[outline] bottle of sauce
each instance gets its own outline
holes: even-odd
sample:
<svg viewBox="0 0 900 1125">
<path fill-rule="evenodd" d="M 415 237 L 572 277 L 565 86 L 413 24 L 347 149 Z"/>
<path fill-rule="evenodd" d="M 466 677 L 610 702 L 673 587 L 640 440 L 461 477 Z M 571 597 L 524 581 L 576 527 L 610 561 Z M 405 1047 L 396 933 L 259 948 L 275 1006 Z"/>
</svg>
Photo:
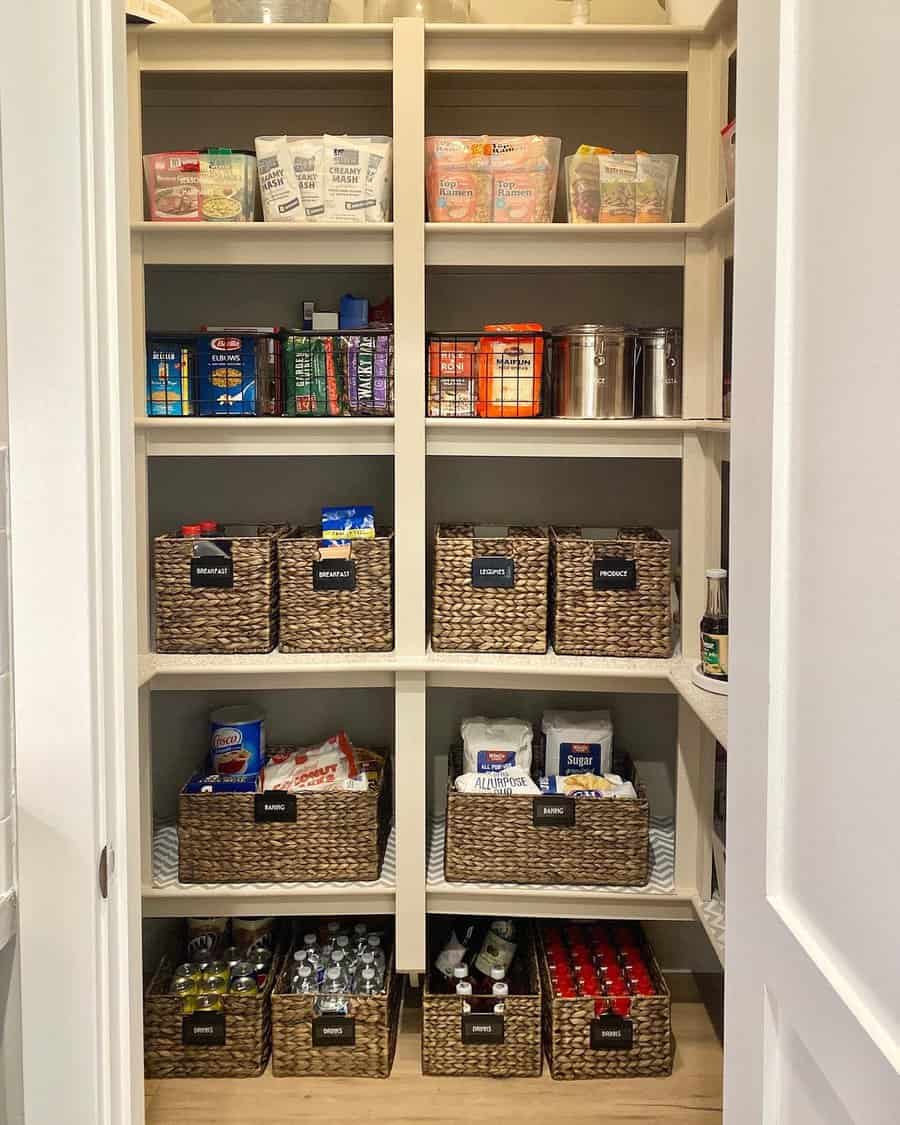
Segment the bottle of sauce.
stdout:
<svg viewBox="0 0 900 1125">
<path fill-rule="evenodd" d="M 706 611 L 700 623 L 701 661 L 703 674 L 711 678 L 724 681 L 728 681 L 728 633 L 727 572 L 723 569 L 710 569 L 706 571 L 707 585 L 707 600 Z"/>
</svg>

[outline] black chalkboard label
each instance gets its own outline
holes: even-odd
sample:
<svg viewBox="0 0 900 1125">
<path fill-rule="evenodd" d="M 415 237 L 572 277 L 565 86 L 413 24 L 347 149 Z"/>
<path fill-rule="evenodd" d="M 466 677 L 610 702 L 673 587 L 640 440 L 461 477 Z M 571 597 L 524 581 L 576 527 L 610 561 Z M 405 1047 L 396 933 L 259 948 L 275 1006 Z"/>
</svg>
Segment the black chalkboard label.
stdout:
<svg viewBox="0 0 900 1125">
<path fill-rule="evenodd" d="M 627 1050 L 633 1047 L 633 1021 L 610 1013 L 592 1020 L 590 1027 L 590 1047 L 595 1050 Z"/>
<path fill-rule="evenodd" d="M 462 1018 L 461 1037 L 462 1043 L 467 1045 L 484 1044 L 503 1044 L 505 1036 L 504 1016 L 495 1014 L 463 1013 Z"/>
<path fill-rule="evenodd" d="M 573 827 L 575 823 L 575 798 L 566 796 L 535 796 L 533 800 L 533 826 L 538 827 L 552 826 L 559 827 Z"/>
<path fill-rule="evenodd" d="M 635 590 L 637 586 L 636 560 L 608 557 L 594 560 L 593 565 L 593 586 L 595 590 Z"/>
<path fill-rule="evenodd" d="M 347 559 L 332 559 L 313 562 L 313 589 L 317 591 L 354 591 L 357 586 L 355 561 Z"/>
<path fill-rule="evenodd" d="M 206 1012 L 187 1015 L 183 1017 L 182 1026 L 182 1045 L 187 1046 L 224 1046 L 226 1042 L 225 1029 L 225 1014 L 220 1012 Z"/>
<path fill-rule="evenodd" d="M 191 559 L 190 584 L 192 588 L 206 588 L 231 589 L 234 585 L 234 562 L 232 558 L 223 556 L 202 556 Z"/>
<path fill-rule="evenodd" d="M 473 559 L 471 573 L 472 586 L 476 588 L 511 588 L 515 586 L 515 561 L 509 558 L 488 556 Z"/>
<path fill-rule="evenodd" d="M 318 1048 L 336 1046 L 355 1046 L 356 1041 L 355 1028 L 355 1018 L 337 1015 L 314 1016 L 312 1026 L 312 1046 Z"/>
<path fill-rule="evenodd" d="M 254 819 L 256 823 L 295 823 L 297 819 L 297 797 L 293 794 L 277 791 L 258 793 L 254 795 Z"/>
</svg>

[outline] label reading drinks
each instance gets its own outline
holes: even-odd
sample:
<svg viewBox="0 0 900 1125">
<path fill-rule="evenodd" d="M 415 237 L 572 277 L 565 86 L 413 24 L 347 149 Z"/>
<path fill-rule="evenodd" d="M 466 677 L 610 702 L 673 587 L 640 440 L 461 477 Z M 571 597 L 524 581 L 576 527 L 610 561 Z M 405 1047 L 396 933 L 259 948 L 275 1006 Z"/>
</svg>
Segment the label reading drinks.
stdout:
<svg viewBox="0 0 900 1125">
<path fill-rule="evenodd" d="M 312 1046 L 318 1048 L 336 1046 L 355 1046 L 356 1041 L 355 1028 L 355 1018 L 337 1015 L 314 1016 L 312 1024 Z"/>
<path fill-rule="evenodd" d="M 573 827 L 575 823 L 575 798 L 565 796 L 538 796 L 533 798 L 533 827 L 542 827 L 551 826 L 558 827 Z"/>
<path fill-rule="evenodd" d="M 473 588 L 511 588 L 515 586 L 515 561 L 509 558 L 497 557 L 481 557 L 472 559 L 471 579 Z"/>
<path fill-rule="evenodd" d="M 254 819 L 256 823 L 295 823 L 297 819 L 297 797 L 293 794 L 277 791 L 254 794 Z"/>
<path fill-rule="evenodd" d="M 183 1017 L 182 1026 L 182 1045 L 187 1046 L 222 1046 L 226 1045 L 225 1026 L 225 1015 L 221 1012 L 207 1012 L 205 1013 L 194 1013 Z"/>
<path fill-rule="evenodd" d="M 223 556 L 202 556 L 191 559 L 190 584 L 192 588 L 206 588 L 231 589 L 234 585 L 234 562 L 232 558 Z"/>
<path fill-rule="evenodd" d="M 504 1044 L 505 1035 L 504 1016 L 495 1014 L 462 1013 L 461 1041 L 464 1045 L 487 1044 Z"/>
<path fill-rule="evenodd" d="M 633 1047 L 633 1021 L 611 1013 L 591 1020 L 590 1031 L 590 1047 L 595 1050 L 627 1050 Z"/>
<path fill-rule="evenodd" d="M 313 589 L 317 591 L 354 591 L 357 585 L 355 560 L 347 559 L 328 559 L 313 562 Z"/>
<path fill-rule="evenodd" d="M 607 557 L 593 560 L 593 586 L 595 590 L 635 590 L 637 587 L 636 560 L 611 557 Z"/>
</svg>

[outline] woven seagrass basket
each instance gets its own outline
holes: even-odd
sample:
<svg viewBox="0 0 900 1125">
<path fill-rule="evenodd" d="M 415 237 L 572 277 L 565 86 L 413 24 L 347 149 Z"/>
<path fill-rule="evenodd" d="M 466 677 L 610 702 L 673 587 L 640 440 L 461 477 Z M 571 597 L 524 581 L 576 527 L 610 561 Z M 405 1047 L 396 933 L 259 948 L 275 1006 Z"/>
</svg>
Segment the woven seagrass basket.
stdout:
<svg viewBox="0 0 900 1125">
<path fill-rule="evenodd" d="M 445 874 L 447 881 L 558 885 L 643 886 L 649 877 L 649 802 L 628 755 L 617 756 L 613 769 L 635 785 L 639 798 L 635 800 L 574 798 L 575 824 L 569 828 L 563 825 L 535 826 L 532 819 L 535 799 L 520 795 L 509 796 L 459 793 L 453 786 L 461 767 L 460 752 L 456 749 L 450 756 L 445 836 Z M 540 769 L 542 748 L 536 739 L 535 750 L 537 773 Z"/>
<path fill-rule="evenodd" d="M 193 588 L 191 581 L 193 548 L 197 541 L 169 534 L 156 537 L 154 544 L 156 651 L 162 653 L 202 653 L 221 654 L 270 652 L 278 642 L 277 543 L 289 530 L 288 525 L 260 525 L 256 536 L 236 537 L 229 540 L 233 565 L 233 585 L 227 588 Z"/>
<path fill-rule="evenodd" d="M 392 810 L 392 788 L 387 762 L 375 789 L 367 791 L 304 792 L 296 796 L 297 822 L 256 823 L 254 793 L 180 794 L 178 800 L 179 880 L 183 883 L 280 882 L 358 882 L 378 880 L 390 830 Z"/>
<path fill-rule="evenodd" d="M 502 529 L 506 534 L 481 538 L 473 525 L 441 525 L 436 529 L 434 551 L 432 646 L 435 651 L 469 651 L 523 653 L 545 653 L 547 648 L 549 541 L 546 527 L 513 526 Z M 494 557 L 512 560 L 515 583 L 507 588 L 481 588 L 473 585 L 473 560 Z"/>
<path fill-rule="evenodd" d="M 355 588 L 351 590 L 314 589 L 314 566 L 320 559 L 320 530 L 306 526 L 279 543 L 280 650 L 287 652 L 337 652 L 390 651 L 394 644 L 393 617 L 393 535 L 391 529 L 379 529 L 376 539 L 354 539 L 349 549 L 355 572 Z"/>
<path fill-rule="evenodd" d="M 614 539 L 593 539 L 584 535 L 581 527 L 555 527 L 550 529 L 552 552 L 551 594 L 554 650 L 562 655 L 632 657 L 670 657 L 672 652 L 671 591 L 672 568 L 670 543 L 653 528 L 621 528 Z M 595 562 L 619 559 L 634 563 L 634 588 L 595 589 L 598 578 Z"/>
<path fill-rule="evenodd" d="M 313 1024 L 315 1016 L 315 996 L 293 994 L 288 991 L 287 968 L 291 963 L 288 956 L 272 997 L 272 1072 L 277 1077 L 389 1078 L 395 1053 L 403 989 L 403 978 L 394 972 L 394 959 L 391 953 L 386 974 L 387 988 L 385 994 L 374 996 L 347 995 L 348 1017 L 354 1021 L 354 1044 L 318 1047 L 313 1045 Z"/>
<path fill-rule="evenodd" d="M 591 1025 L 597 1013 L 594 998 L 565 998 L 554 995 L 542 943 L 539 937 L 539 956 L 543 1002 L 544 1043 L 551 1075 L 555 1079 L 563 1080 L 665 1076 L 671 1074 L 673 1061 L 671 1022 L 671 996 L 652 951 L 646 941 L 642 942 L 644 956 L 658 995 L 631 998 L 628 1017 L 633 1023 L 633 1045 L 627 1049 L 596 1049 L 591 1047 Z"/>
<path fill-rule="evenodd" d="M 463 1001 L 459 996 L 439 992 L 441 978 L 436 973 L 424 983 L 422 1002 L 422 1074 L 467 1077 L 471 1076 L 496 1078 L 539 1077 L 542 1068 L 541 991 L 534 937 L 530 924 L 523 923 L 523 933 L 517 955 L 528 986 L 528 994 L 510 994 L 505 1001 L 502 1043 L 462 1043 Z M 479 997 L 475 996 L 474 1003 L 477 1007 Z"/>
<path fill-rule="evenodd" d="M 168 992 L 173 966 L 172 959 L 164 957 L 146 989 L 144 999 L 144 1037 L 145 1077 L 152 1078 L 256 1077 L 264 1072 L 271 1052 L 271 994 L 277 971 L 274 966 L 263 989 L 256 995 L 228 994 L 222 997 L 225 1029 L 225 1045 L 183 1045 L 183 998 Z"/>
</svg>

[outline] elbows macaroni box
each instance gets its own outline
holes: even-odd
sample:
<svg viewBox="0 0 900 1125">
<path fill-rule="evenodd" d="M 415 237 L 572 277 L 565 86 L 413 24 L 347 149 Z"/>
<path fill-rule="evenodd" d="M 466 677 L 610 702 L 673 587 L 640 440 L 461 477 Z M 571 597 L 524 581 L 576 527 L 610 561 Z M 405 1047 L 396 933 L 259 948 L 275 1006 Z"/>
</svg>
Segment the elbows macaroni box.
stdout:
<svg viewBox="0 0 900 1125">
<path fill-rule="evenodd" d="M 222 333 L 201 336 L 198 341 L 197 381 L 196 388 L 197 413 L 202 416 L 233 415 L 254 415 L 256 411 L 256 337 L 252 335 L 231 335 Z"/>
</svg>

